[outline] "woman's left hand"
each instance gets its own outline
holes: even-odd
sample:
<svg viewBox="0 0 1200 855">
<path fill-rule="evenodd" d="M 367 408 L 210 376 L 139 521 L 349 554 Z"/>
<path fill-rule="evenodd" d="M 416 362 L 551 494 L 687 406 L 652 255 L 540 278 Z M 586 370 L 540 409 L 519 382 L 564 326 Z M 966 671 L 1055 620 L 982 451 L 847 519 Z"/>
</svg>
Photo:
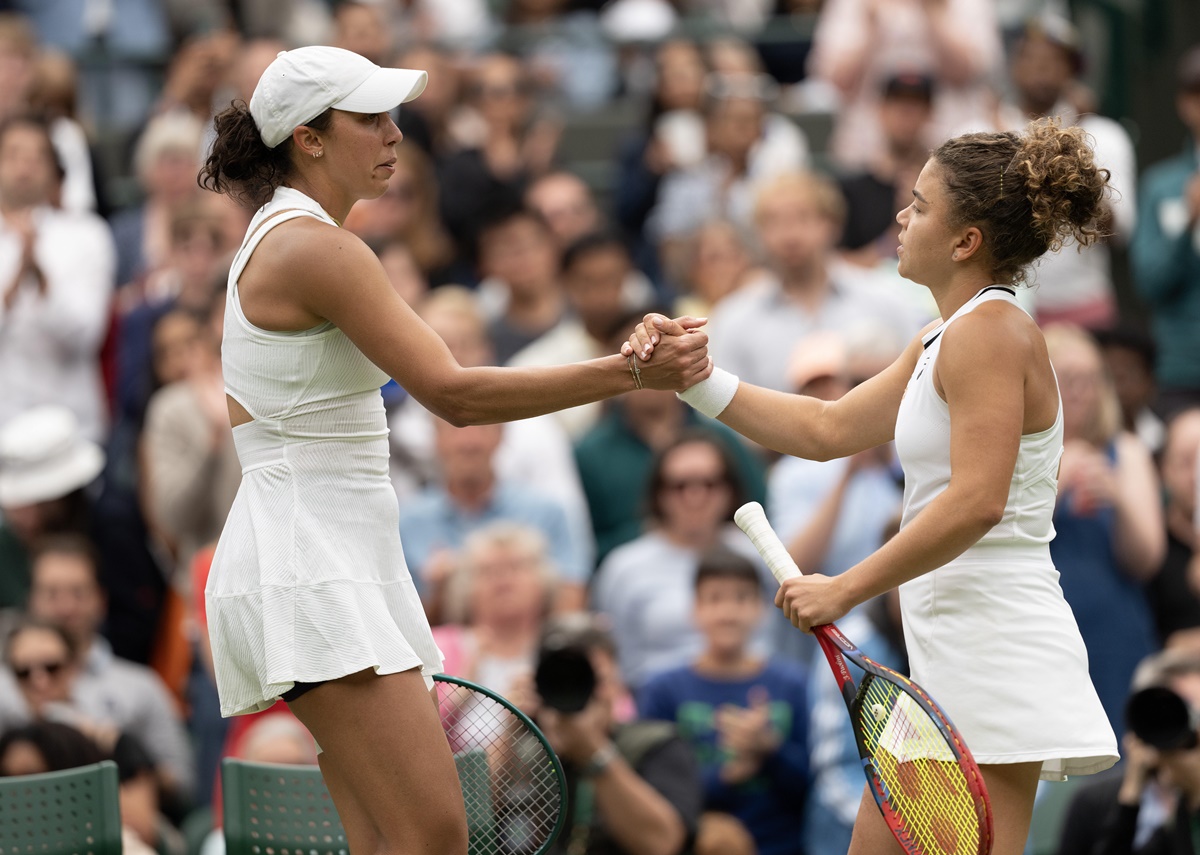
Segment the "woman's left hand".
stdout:
<svg viewBox="0 0 1200 855">
<path fill-rule="evenodd" d="M 846 603 L 838 577 L 828 577 L 817 573 L 789 579 L 782 583 L 774 601 L 793 625 L 805 632 L 810 632 L 812 627 L 831 623 L 845 615 L 853 604 Z"/>
</svg>

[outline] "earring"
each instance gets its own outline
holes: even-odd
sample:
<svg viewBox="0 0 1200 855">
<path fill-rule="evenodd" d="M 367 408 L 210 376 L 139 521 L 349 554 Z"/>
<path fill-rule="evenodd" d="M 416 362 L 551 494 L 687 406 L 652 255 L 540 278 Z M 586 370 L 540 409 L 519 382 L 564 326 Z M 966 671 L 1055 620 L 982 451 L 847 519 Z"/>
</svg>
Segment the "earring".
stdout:
<svg viewBox="0 0 1200 855">
<path fill-rule="evenodd" d="M 312 156 L 314 159 L 322 156 L 323 154 L 323 150 L 317 150 L 312 152 Z"/>
</svg>

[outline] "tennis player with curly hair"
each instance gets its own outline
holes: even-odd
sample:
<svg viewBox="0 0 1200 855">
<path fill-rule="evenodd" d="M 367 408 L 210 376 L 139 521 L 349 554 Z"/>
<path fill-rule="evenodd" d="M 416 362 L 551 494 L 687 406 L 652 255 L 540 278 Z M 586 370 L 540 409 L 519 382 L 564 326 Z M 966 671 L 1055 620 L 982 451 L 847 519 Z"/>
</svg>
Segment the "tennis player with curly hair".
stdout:
<svg viewBox="0 0 1200 855">
<path fill-rule="evenodd" d="M 1031 262 L 1073 240 L 1086 245 L 1098 238 L 1109 176 L 1097 167 L 1083 132 L 1043 120 L 1023 133 L 971 134 L 948 140 L 935 151 L 917 179 L 911 204 L 900 213 L 899 273 L 931 290 L 940 314 L 892 365 L 835 402 L 756 388 L 719 369 L 680 397 L 764 446 L 792 455 L 821 460 L 851 455 L 893 440 L 906 477 L 902 530 L 876 552 L 837 578 L 811 574 L 784 582 L 775 601 L 801 630 L 835 621 L 855 606 L 899 585 L 912 678 L 943 706 L 964 737 L 985 776 L 994 814 L 994 855 L 1020 855 L 1026 844 L 1037 782 L 1102 771 L 1117 761 L 1116 740 L 1090 680 L 1085 649 L 1049 554 L 1063 426 L 1058 387 L 1040 329 L 1018 303 L 1014 291 Z M 863 792 L 850 855 L 901 852 L 869 793 Z M 625 352 L 649 355 L 683 328 L 661 316 L 648 316 L 627 344 Z"/>
<path fill-rule="evenodd" d="M 435 415 L 457 425 L 520 419 L 605 398 L 636 388 L 681 389 L 709 373 L 704 332 L 678 337 L 661 357 L 642 366 L 617 354 L 569 366 L 521 369 L 459 367 L 445 344 L 393 290 L 379 261 L 361 240 L 339 227 L 356 201 L 383 195 L 394 169 L 399 132 L 388 111 L 420 94 L 426 83 L 425 71 L 381 68 L 356 54 L 327 46 L 283 51 L 263 73 L 249 104 L 236 103 L 216 117 L 216 140 L 200 175 L 201 184 L 258 208 L 230 271 L 223 352 L 224 379 L 243 479 L 219 542 L 205 593 L 209 628 L 223 716 L 264 709 L 283 696 L 323 749 L 320 765 L 354 853 L 467 853 L 464 798 L 430 690 L 442 663 L 400 548 L 397 500 L 388 476 L 388 431 L 379 387 L 391 376 Z"/>
</svg>

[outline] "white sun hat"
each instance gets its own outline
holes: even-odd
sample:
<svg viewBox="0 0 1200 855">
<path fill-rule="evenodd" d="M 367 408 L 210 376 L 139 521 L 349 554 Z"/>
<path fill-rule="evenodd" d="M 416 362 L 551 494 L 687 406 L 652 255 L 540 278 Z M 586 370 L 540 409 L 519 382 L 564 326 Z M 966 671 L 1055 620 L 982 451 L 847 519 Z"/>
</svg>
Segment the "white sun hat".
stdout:
<svg viewBox="0 0 1200 855">
<path fill-rule="evenodd" d="M 80 430 L 78 420 L 72 411 L 63 406 L 47 405 L 30 409 L 6 422 L 0 429 L 0 506 L 18 507 L 61 498 L 91 483 L 103 469 L 105 458 L 100 446 L 84 437 Z"/>
<path fill-rule="evenodd" d="M 368 113 L 385 112 L 420 95 L 427 84 L 426 71 L 395 68 L 383 68 L 354 52 L 330 46 L 309 46 L 280 52 L 263 73 L 249 102 L 249 110 L 265 144 L 273 149 L 287 139 L 295 129 L 332 108 L 351 112 Z"/>
</svg>

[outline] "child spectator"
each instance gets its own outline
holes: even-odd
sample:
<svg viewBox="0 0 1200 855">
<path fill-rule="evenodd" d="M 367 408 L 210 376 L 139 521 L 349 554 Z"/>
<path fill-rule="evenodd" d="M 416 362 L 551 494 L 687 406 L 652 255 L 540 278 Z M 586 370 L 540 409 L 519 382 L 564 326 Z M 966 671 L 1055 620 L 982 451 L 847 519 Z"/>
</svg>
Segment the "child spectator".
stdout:
<svg viewBox="0 0 1200 855">
<path fill-rule="evenodd" d="M 724 548 L 707 551 L 696 572 L 694 619 L 705 639 L 704 651 L 688 665 L 653 677 L 637 696 L 642 717 L 676 722 L 681 736 L 695 747 L 703 776 L 706 810 L 732 814 L 749 829 L 761 855 L 800 855 L 801 849 L 801 821 L 809 780 L 808 765 L 807 682 L 802 670 L 788 662 L 753 654 L 748 644 L 762 617 L 763 585 L 755 566 L 745 558 Z"/>
</svg>

